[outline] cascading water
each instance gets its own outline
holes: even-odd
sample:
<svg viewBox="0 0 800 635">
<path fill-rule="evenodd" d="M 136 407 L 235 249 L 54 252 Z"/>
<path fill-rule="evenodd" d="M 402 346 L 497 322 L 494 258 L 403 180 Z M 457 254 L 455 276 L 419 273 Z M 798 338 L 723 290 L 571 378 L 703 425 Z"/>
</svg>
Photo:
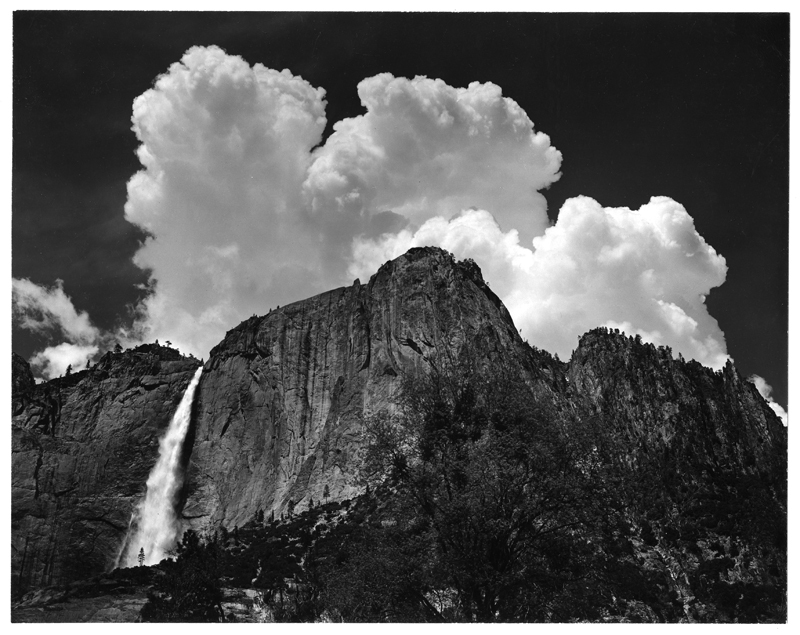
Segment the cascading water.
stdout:
<svg viewBox="0 0 800 635">
<path fill-rule="evenodd" d="M 194 394 L 203 369 L 202 365 L 196 372 L 185 392 L 165 434 L 159 442 L 159 458 L 148 478 L 145 498 L 137 507 L 133 514 L 127 535 L 118 558 L 117 566 L 130 567 L 139 565 L 139 551 L 144 549 L 144 564 L 148 565 L 160 562 L 175 544 L 179 528 L 175 508 L 176 500 L 183 482 L 183 472 L 181 464 L 181 450 L 190 422 Z"/>
</svg>

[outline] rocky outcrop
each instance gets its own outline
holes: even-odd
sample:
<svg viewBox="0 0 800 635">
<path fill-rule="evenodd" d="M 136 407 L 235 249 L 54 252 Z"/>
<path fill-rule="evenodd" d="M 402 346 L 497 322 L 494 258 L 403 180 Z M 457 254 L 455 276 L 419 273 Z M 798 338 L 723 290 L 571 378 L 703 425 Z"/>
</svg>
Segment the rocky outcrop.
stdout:
<svg viewBox="0 0 800 635">
<path fill-rule="evenodd" d="M 158 441 L 199 362 L 165 347 L 146 345 L 133 350 L 104 356 L 96 366 L 37 386 L 28 381 L 31 369 L 16 355 L 12 362 L 14 397 L 12 422 L 12 584 L 15 592 L 98 573 L 113 566 L 134 505 L 144 491 L 146 480 L 158 454 Z"/>
<path fill-rule="evenodd" d="M 154 579 L 163 573 L 155 567 L 119 569 L 87 579 L 62 585 L 39 588 L 28 593 L 18 601 L 11 603 L 11 623 L 75 623 L 82 622 L 105 623 L 111 622 L 124 623 L 138 622 L 142 607 L 146 604 L 148 591 L 152 588 Z"/>
<path fill-rule="evenodd" d="M 787 512 L 787 430 L 750 382 L 743 380 L 730 362 L 718 372 L 691 361 L 673 358 L 671 351 L 601 327 L 583 336 L 567 368 L 569 387 L 566 396 L 584 421 L 593 421 L 596 442 L 614 450 L 620 469 L 616 487 L 626 505 L 627 526 L 620 530 L 633 550 L 614 555 L 618 563 L 628 559 L 643 588 L 650 586 L 651 592 L 640 592 L 638 605 L 628 607 L 630 617 L 647 621 L 695 621 L 708 622 L 785 620 Z M 651 589 L 664 590 L 660 598 Z"/>
<path fill-rule="evenodd" d="M 457 263 L 449 253 L 436 248 L 419 248 L 387 263 L 364 286 L 357 280 L 352 286 L 338 289 L 278 309 L 265 316 L 251 318 L 234 329 L 212 350 L 197 392 L 195 426 L 184 514 L 199 526 L 208 521 L 231 528 L 252 519 L 259 509 L 280 514 L 292 501 L 299 509 L 322 499 L 326 486 L 333 499 L 349 498 L 360 490 L 357 480 L 364 417 L 393 408 L 403 373 L 420 371 L 433 363 L 444 363 L 467 343 L 487 365 L 499 357 L 520 359 L 526 350 L 505 307 L 486 285 L 473 262 Z"/>
<path fill-rule="evenodd" d="M 672 352 L 602 328 L 584 335 L 568 364 L 522 342 L 507 311 L 471 261 L 457 262 L 447 251 L 419 247 L 384 265 L 365 285 L 359 282 L 253 317 L 231 330 L 211 353 L 196 391 L 192 422 L 184 450 L 188 466 L 180 510 L 187 525 L 198 529 L 243 526 L 261 511 L 278 516 L 292 504 L 297 512 L 322 499 L 344 500 L 360 492 L 359 475 L 365 418 L 396 407 L 404 377 L 467 361 L 520 376 L 557 417 L 590 423 L 597 443 L 616 448 L 623 475 L 614 487 L 629 487 L 627 540 L 637 548 L 623 556 L 655 580 L 649 588 L 664 588 L 663 606 L 677 606 L 680 614 L 660 615 L 657 619 L 690 619 L 740 614 L 740 607 L 711 606 L 704 598 L 713 584 L 724 584 L 733 604 L 751 601 L 755 589 L 778 588 L 785 582 L 786 430 L 755 389 L 729 365 L 719 372 L 672 357 Z M 96 367 L 35 387 L 25 360 L 13 358 L 12 575 L 15 587 L 25 589 L 99 573 L 112 564 L 157 453 L 157 443 L 199 362 L 160 346 L 145 346 L 120 354 L 107 354 Z M 653 619 L 644 609 L 639 618 Z"/>
<path fill-rule="evenodd" d="M 603 420 L 635 447 L 657 446 L 695 461 L 716 461 L 728 466 L 779 465 L 786 448 L 785 429 L 753 388 L 730 365 L 720 373 L 673 357 L 671 352 L 601 328 L 583 337 L 569 364 L 522 342 L 505 307 L 490 290 L 473 261 L 456 262 L 450 254 L 437 248 L 418 248 L 386 264 L 366 283 L 337 289 L 247 320 L 231 331 L 212 352 L 198 389 L 184 515 L 196 528 L 221 524 L 230 529 L 254 518 L 258 511 L 282 513 L 291 502 L 298 510 L 322 499 L 326 486 L 332 499 L 345 499 L 359 492 L 358 476 L 364 417 L 394 408 L 404 373 L 421 373 L 465 353 L 489 367 L 511 368 L 557 409 Z"/>
<path fill-rule="evenodd" d="M 22 402 L 35 386 L 35 380 L 29 365 L 22 356 L 12 352 L 12 398 L 14 401 L 13 411 L 17 410 L 23 406 L 17 404 Z"/>
<path fill-rule="evenodd" d="M 630 442 L 635 442 L 642 447 L 667 447 L 684 461 L 708 467 L 725 466 L 749 473 L 770 469 L 785 470 L 786 428 L 774 414 L 751 382 L 743 380 L 730 361 L 719 372 L 695 362 L 674 358 L 669 347 L 656 347 L 639 339 L 601 328 L 585 334 L 573 354 L 567 369 L 571 400 L 589 407 L 588 416 L 599 416 Z"/>
</svg>

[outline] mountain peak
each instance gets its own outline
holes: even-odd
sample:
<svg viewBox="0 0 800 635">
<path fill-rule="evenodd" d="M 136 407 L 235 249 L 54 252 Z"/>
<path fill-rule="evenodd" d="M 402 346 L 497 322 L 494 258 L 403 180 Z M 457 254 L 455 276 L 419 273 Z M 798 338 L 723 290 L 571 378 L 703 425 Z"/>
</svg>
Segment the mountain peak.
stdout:
<svg viewBox="0 0 800 635">
<path fill-rule="evenodd" d="M 577 420 L 598 435 L 594 442 L 617 448 L 620 462 L 636 469 L 660 470 L 683 479 L 680 486 L 728 501 L 726 489 L 740 477 L 771 501 L 769 508 L 785 514 L 785 429 L 751 384 L 742 380 L 731 364 L 719 372 L 672 357 L 671 351 L 602 327 L 583 335 L 569 363 L 523 343 L 505 307 L 487 285 L 477 264 L 433 247 L 415 248 L 381 266 L 365 285 L 358 282 L 254 316 L 233 328 L 211 352 L 196 390 L 190 425 L 183 447 L 184 484 L 176 511 L 185 528 L 237 528 L 265 514 L 300 513 L 323 500 L 341 501 L 360 495 L 365 420 L 399 410 L 406 377 L 419 378 L 472 363 L 482 372 L 519 378 L 544 412 L 550 413 L 568 430 Z M 15 586 L 29 588 L 97 573 L 112 565 L 132 511 L 141 497 L 163 433 L 199 361 L 183 358 L 170 349 L 148 345 L 122 353 L 108 353 L 94 369 L 48 385 L 31 387 L 25 379 L 25 361 L 13 358 L 17 377 L 13 417 L 12 564 Z M 668 524 L 654 521 L 640 529 L 632 517 L 632 530 L 676 554 Z M 52 550 L 52 544 L 69 545 L 69 549 Z"/>
</svg>

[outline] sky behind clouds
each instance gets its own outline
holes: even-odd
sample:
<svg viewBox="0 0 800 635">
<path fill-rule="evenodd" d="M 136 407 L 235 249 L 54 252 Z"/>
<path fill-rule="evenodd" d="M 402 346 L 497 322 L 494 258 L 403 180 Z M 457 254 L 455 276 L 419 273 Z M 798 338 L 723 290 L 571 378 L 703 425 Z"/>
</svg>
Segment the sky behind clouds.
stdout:
<svg viewBox="0 0 800 635">
<path fill-rule="evenodd" d="M 13 275 L 18 318 L 14 346 L 47 373 L 108 348 L 113 336 L 126 341 L 168 339 L 201 357 L 239 320 L 371 274 L 382 262 L 417 244 L 437 244 L 476 260 L 530 342 L 567 358 L 581 332 L 602 324 L 619 327 L 718 368 L 730 353 L 741 372 L 766 377 L 779 404 L 786 395 L 788 18 L 777 16 L 444 16 L 260 14 L 256 16 L 138 14 L 125 30 L 118 14 L 17 14 L 15 20 Z"/>
</svg>

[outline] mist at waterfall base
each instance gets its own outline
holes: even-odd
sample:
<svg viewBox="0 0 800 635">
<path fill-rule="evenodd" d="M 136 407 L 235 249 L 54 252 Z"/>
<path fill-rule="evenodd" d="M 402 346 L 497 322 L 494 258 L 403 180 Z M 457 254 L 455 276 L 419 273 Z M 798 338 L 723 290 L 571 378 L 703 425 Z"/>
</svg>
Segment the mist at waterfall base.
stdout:
<svg viewBox="0 0 800 635">
<path fill-rule="evenodd" d="M 146 496 L 133 512 L 128 531 L 118 558 L 117 566 L 128 567 L 138 566 L 140 549 L 145 551 L 144 565 L 156 564 L 166 557 L 176 543 L 180 529 L 175 510 L 175 505 L 184 477 L 181 461 L 181 452 L 184 440 L 189 427 L 194 394 L 203 370 L 202 365 L 197 370 L 186 390 L 165 434 L 159 441 L 159 457 L 147 480 Z"/>
</svg>

